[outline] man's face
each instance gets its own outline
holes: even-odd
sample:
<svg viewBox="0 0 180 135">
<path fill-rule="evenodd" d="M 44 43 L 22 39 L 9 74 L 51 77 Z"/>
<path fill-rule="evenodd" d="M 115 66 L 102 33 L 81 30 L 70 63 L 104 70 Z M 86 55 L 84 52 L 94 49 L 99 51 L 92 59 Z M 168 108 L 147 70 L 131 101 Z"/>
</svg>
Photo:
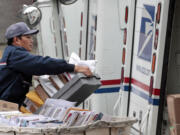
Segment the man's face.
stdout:
<svg viewBox="0 0 180 135">
<path fill-rule="evenodd" d="M 30 51 L 28 52 L 32 51 L 33 47 L 33 40 L 32 35 L 22 35 L 21 38 L 17 38 L 17 36 L 14 40 L 14 44 L 18 46 L 20 46 L 24 48 L 28 51 Z"/>
<path fill-rule="evenodd" d="M 33 47 L 33 39 L 31 35 L 23 35 L 22 37 L 21 35 L 21 39 L 20 43 L 21 41 L 21 46 L 23 47 L 28 51 L 32 51 Z"/>
</svg>

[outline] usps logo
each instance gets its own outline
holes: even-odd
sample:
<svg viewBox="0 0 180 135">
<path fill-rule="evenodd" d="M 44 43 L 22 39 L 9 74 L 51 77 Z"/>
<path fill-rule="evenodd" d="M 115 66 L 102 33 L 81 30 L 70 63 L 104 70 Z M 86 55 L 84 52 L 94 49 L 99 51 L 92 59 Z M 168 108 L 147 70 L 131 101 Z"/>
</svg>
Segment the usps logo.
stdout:
<svg viewBox="0 0 180 135">
<path fill-rule="evenodd" d="M 147 61 L 151 61 L 152 54 L 150 53 L 152 53 L 153 37 L 154 17 L 155 19 L 155 6 L 148 5 L 144 5 L 144 9 L 142 10 L 142 14 L 140 30 L 140 34 L 138 50 L 138 57 L 142 59 Z"/>
</svg>

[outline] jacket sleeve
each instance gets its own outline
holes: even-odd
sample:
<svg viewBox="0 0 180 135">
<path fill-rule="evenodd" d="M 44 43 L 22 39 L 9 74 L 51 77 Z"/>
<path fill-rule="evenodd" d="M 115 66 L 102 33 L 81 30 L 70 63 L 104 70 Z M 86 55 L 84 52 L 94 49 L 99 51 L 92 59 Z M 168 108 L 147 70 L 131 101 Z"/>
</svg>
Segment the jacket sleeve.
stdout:
<svg viewBox="0 0 180 135">
<path fill-rule="evenodd" d="M 50 74 L 48 75 L 59 74 L 65 72 L 73 72 L 74 70 L 74 66 L 76 65 L 70 64 L 68 64 L 65 60 L 61 59 L 57 59 L 49 57 L 48 56 L 44 57 L 36 55 L 33 55 L 26 51 L 23 51 L 19 49 L 16 49 L 10 56 L 8 60 L 8 67 L 12 69 L 13 70 L 24 73 L 30 75 L 39 75 Z"/>
</svg>

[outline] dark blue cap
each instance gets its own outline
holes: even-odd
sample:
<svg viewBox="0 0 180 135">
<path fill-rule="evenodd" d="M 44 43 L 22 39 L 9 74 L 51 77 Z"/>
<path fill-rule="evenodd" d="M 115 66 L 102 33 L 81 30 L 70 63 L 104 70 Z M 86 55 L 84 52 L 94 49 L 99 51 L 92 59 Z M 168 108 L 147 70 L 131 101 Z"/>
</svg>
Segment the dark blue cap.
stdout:
<svg viewBox="0 0 180 135">
<path fill-rule="evenodd" d="M 18 22 L 18 23 L 13 24 L 8 27 L 5 34 L 6 39 L 10 39 L 17 36 L 24 35 L 31 35 L 36 34 L 40 31 L 36 29 L 32 29 L 32 30 L 28 27 L 26 23 L 22 22 Z"/>
</svg>

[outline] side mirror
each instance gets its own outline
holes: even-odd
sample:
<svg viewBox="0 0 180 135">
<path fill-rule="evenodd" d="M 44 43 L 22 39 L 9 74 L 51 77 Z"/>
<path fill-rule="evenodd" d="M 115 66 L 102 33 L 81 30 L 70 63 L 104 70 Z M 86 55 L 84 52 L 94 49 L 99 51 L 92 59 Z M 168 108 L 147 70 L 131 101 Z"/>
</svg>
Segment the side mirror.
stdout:
<svg viewBox="0 0 180 135">
<path fill-rule="evenodd" d="M 31 5 L 23 5 L 23 9 L 21 10 L 19 14 L 20 18 L 22 18 L 30 27 L 34 27 L 39 24 L 40 20 L 41 22 L 42 14 L 39 8 L 36 7 Z"/>
<path fill-rule="evenodd" d="M 59 0 L 60 2 L 61 3 L 65 5 L 69 5 L 74 3 L 78 0 Z"/>
</svg>

